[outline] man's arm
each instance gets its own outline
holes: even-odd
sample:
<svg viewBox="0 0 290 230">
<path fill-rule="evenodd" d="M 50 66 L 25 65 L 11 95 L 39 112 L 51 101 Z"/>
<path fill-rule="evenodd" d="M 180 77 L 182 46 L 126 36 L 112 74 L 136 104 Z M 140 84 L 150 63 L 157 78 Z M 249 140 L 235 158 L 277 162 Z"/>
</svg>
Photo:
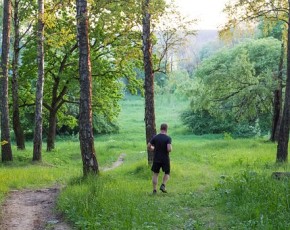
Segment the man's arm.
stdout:
<svg viewBox="0 0 290 230">
<path fill-rule="evenodd" d="M 167 151 L 170 152 L 172 151 L 172 145 L 171 144 L 167 144 Z"/>
<path fill-rule="evenodd" d="M 155 147 L 149 142 L 147 146 L 148 150 L 150 151 L 154 151 Z"/>
</svg>

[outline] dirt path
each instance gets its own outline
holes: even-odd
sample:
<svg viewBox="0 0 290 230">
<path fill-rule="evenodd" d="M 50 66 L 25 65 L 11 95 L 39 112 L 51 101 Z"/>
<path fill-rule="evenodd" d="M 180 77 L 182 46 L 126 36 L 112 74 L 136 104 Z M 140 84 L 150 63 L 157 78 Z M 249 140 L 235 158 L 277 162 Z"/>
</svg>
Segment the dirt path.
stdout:
<svg viewBox="0 0 290 230">
<path fill-rule="evenodd" d="M 0 230 L 72 230 L 73 228 L 63 221 L 60 215 L 56 213 L 55 208 L 56 203 L 56 199 L 58 195 L 60 190 L 57 186 L 53 188 L 42 189 L 36 190 L 14 190 L 10 192 L 6 200 L 2 206 L 1 210 L 0 223 Z M 113 163 L 112 166 L 103 169 L 103 171 L 108 171 L 120 166 L 124 160 L 125 154 L 121 154 L 116 162 Z"/>
<path fill-rule="evenodd" d="M 112 170 L 118 167 L 123 164 L 126 154 L 124 153 L 122 153 L 119 157 L 117 161 L 116 161 L 109 167 L 104 168 L 102 171 L 107 171 Z"/>
<path fill-rule="evenodd" d="M 55 204 L 56 198 L 59 192 L 59 188 L 47 188 L 49 189 L 29 190 L 23 190 L 19 191 L 17 190 L 11 191 L 8 197 L 4 203 L 2 207 L 1 219 L 0 230 L 40 230 L 47 229 L 64 230 L 68 230 L 72 229 L 62 220 L 61 216 L 57 215 L 55 211 Z"/>
</svg>

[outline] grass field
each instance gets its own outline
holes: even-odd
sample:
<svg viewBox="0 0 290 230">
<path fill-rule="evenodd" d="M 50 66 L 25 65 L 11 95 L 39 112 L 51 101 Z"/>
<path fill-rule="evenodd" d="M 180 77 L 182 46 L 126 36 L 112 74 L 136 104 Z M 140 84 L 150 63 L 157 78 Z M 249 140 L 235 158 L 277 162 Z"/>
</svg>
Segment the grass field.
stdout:
<svg viewBox="0 0 290 230">
<path fill-rule="evenodd" d="M 101 169 L 112 164 L 122 152 L 126 154 L 124 164 L 114 170 L 103 172 L 97 177 L 83 179 L 80 153 L 77 141 L 58 141 L 56 150 L 51 153 L 43 152 L 43 164 L 31 164 L 32 146 L 28 146 L 26 151 L 22 152 L 14 150 L 15 160 L 12 164 L 0 164 L 0 191 L 3 197 L 9 189 L 48 186 L 55 183 L 60 183 L 65 185 L 58 202 L 59 208 L 73 225 L 80 229 L 290 229 L 288 221 L 290 216 L 290 188 L 288 180 L 277 181 L 272 179 L 271 175 L 273 171 L 288 171 L 288 164 L 282 165 L 275 164 L 276 145 L 267 141 L 267 138 L 239 139 L 233 139 L 228 136 L 216 135 L 197 136 L 189 134 L 178 118 L 180 113 L 189 103 L 185 101 L 180 101 L 171 96 L 158 96 L 156 103 L 156 112 L 157 126 L 166 121 L 169 125 L 169 134 L 172 138 L 173 150 L 171 154 L 172 170 L 171 177 L 167 186 L 168 194 L 159 193 L 152 197 L 151 172 L 147 165 L 144 120 L 144 103 L 142 98 L 135 96 L 129 96 L 122 101 L 122 111 L 119 119 L 120 133 L 112 135 L 100 135 L 95 138 L 95 145 L 98 159 Z"/>
</svg>

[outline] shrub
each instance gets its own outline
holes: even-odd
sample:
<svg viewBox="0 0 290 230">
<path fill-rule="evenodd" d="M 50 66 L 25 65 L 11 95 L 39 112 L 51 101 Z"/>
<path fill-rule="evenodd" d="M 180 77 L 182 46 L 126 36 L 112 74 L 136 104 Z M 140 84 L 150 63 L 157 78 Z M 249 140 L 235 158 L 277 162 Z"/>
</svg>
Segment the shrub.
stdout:
<svg viewBox="0 0 290 230">
<path fill-rule="evenodd" d="M 261 134 L 267 133 L 269 125 L 268 117 L 263 117 L 263 119 L 257 119 L 254 121 L 244 121 L 240 122 L 235 120 L 234 116 L 228 115 L 222 118 L 220 117 L 216 117 L 208 112 L 207 110 L 197 111 L 195 112 L 191 110 L 185 110 L 181 115 L 181 119 L 184 125 L 192 132 L 197 135 L 210 134 L 214 134 L 229 133 L 237 137 L 246 137 L 261 136 Z"/>
</svg>

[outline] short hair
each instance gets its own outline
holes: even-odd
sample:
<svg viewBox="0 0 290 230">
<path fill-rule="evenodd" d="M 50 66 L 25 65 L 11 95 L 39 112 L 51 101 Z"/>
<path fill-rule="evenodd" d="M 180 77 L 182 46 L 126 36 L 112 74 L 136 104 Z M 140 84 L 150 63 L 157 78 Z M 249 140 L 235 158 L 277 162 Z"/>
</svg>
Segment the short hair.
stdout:
<svg viewBox="0 0 290 230">
<path fill-rule="evenodd" d="M 160 130 L 167 131 L 168 127 L 169 126 L 165 123 L 163 123 L 162 125 L 161 123 Z"/>
</svg>

